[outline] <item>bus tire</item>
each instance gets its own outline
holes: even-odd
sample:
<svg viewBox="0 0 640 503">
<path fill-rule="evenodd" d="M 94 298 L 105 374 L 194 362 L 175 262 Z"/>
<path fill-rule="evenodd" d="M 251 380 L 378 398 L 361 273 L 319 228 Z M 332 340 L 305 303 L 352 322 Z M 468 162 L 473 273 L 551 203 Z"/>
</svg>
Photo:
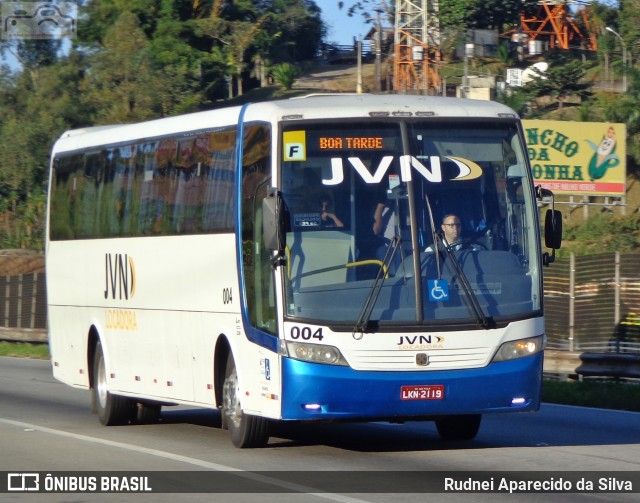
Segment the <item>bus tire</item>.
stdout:
<svg viewBox="0 0 640 503">
<path fill-rule="evenodd" d="M 94 358 L 93 373 L 93 385 L 94 401 L 99 420 L 102 425 L 109 426 L 127 424 L 131 418 L 132 413 L 135 402 L 127 398 L 111 394 L 108 389 L 107 377 L 104 356 L 100 341 L 98 341 L 96 347 Z"/>
<path fill-rule="evenodd" d="M 227 362 L 223 387 L 222 427 L 229 430 L 232 443 L 235 447 L 242 448 L 260 447 L 267 444 L 269 437 L 269 421 L 263 418 L 243 413 L 240 401 L 240 395 L 238 385 L 237 371 L 233 357 L 230 353 Z"/>
<path fill-rule="evenodd" d="M 447 440 L 471 440 L 475 438 L 479 430 L 482 416 L 479 414 L 463 415 L 450 416 L 435 421 L 437 430 L 442 439 Z"/>
</svg>

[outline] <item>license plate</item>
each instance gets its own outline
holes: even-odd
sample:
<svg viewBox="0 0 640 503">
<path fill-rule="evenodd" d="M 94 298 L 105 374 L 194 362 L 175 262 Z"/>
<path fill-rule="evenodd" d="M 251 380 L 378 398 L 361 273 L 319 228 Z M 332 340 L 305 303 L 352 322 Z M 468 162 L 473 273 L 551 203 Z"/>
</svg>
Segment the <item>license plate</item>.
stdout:
<svg viewBox="0 0 640 503">
<path fill-rule="evenodd" d="M 401 400 L 440 400 L 444 399 L 445 394 L 443 385 L 413 385 L 409 386 L 401 386 Z"/>
</svg>

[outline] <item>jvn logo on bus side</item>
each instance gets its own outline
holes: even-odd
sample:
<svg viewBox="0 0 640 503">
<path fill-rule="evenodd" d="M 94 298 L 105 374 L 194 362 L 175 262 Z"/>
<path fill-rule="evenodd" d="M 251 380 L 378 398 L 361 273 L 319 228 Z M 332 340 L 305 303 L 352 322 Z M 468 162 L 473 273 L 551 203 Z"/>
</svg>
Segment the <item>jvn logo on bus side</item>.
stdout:
<svg viewBox="0 0 640 503">
<path fill-rule="evenodd" d="M 107 253 L 105 256 L 105 281 L 104 298 L 109 299 L 128 300 L 134 296 L 136 287 L 135 265 L 133 259 L 126 254 L 115 254 Z"/>
<path fill-rule="evenodd" d="M 412 169 L 416 171 L 427 180 L 433 183 L 442 183 L 442 172 L 441 157 L 437 156 L 429 157 L 430 170 L 422 162 L 413 156 L 403 155 L 398 158 L 400 165 L 400 179 L 404 182 L 412 181 Z M 372 184 L 380 183 L 392 164 L 395 156 L 384 156 L 372 174 L 359 157 L 349 157 L 348 161 L 362 178 L 365 183 Z M 482 175 L 482 168 L 472 160 L 456 157 L 444 157 L 444 159 L 452 161 L 460 173 L 452 179 L 458 180 L 468 180 L 477 178 Z M 338 185 L 344 181 L 344 160 L 340 158 L 331 158 L 332 178 L 322 180 L 323 185 Z"/>
</svg>

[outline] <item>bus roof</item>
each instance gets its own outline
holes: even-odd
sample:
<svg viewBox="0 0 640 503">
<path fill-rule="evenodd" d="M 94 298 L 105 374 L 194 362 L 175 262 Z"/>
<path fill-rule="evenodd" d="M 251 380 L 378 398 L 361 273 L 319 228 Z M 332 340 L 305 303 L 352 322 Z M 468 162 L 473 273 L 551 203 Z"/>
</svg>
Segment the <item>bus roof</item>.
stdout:
<svg viewBox="0 0 640 503">
<path fill-rule="evenodd" d="M 516 113 L 505 105 L 488 101 L 413 95 L 330 94 L 308 96 L 275 101 L 252 103 L 246 108 L 244 121 L 267 121 L 275 123 L 285 120 L 320 120 L 325 119 L 403 117 L 497 118 L 504 117 L 518 118 Z M 242 107 L 236 106 L 131 124 L 89 127 L 65 132 L 55 144 L 53 154 L 133 141 L 139 141 L 178 133 L 226 127 L 237 124 Z"/>
</svg>

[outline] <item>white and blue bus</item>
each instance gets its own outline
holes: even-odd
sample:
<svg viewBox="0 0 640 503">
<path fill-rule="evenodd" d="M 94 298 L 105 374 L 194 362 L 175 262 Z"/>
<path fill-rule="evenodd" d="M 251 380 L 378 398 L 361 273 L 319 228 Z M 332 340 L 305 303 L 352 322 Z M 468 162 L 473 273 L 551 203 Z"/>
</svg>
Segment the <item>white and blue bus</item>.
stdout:
<svg viewBox="0 0 640 503">
<path fill-rule="evenodd" d="M 220 409 L 222 427 L 229 430 L 233 444 L 241 448 L 266 444 L 273 421 L 434 421 L 441 436 L 448 439 L 472 439 L 477 434 L 482 414 L 533 411 L 539 408 L 544 342 L 542 264 L 553 257 L 541 250 L 537 200 L 520 120 L 508 107 L 489 102 L 419 96 L 330 95 L 252 104 L 135 124 L 88 128 L 65 132 L 52 149 L 46 247 L 49 335 L 54 377 L 72 386 L 92 390 L 93 404 L 102 425 L 157 421 L 162 407 L 176 404 Z M 464 239 L 453 247 L 443 233 L 443 217 L 456 216 Z M 559 248 L 559 212 L 552 210 L 545 229 L 548 247 Z"/>
</svg>

